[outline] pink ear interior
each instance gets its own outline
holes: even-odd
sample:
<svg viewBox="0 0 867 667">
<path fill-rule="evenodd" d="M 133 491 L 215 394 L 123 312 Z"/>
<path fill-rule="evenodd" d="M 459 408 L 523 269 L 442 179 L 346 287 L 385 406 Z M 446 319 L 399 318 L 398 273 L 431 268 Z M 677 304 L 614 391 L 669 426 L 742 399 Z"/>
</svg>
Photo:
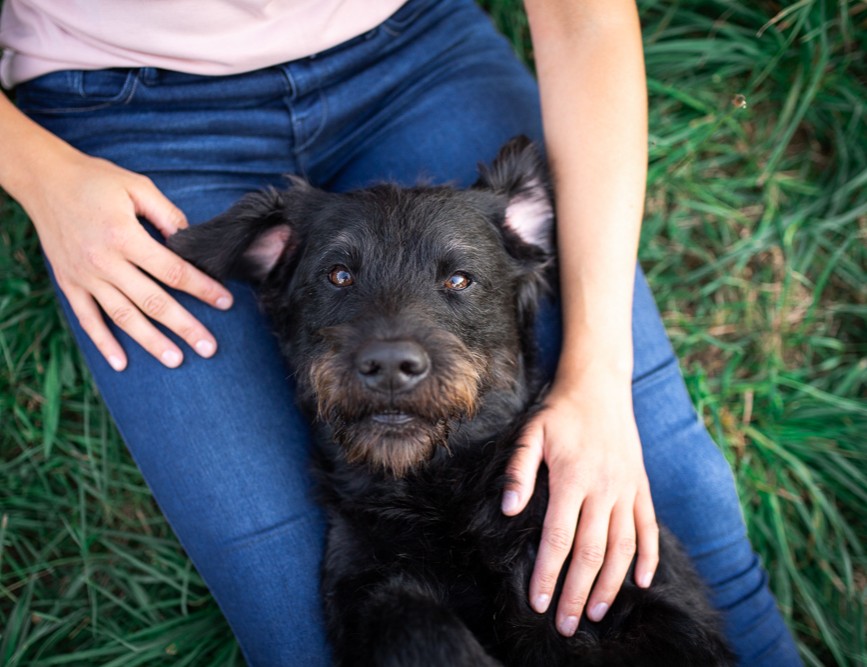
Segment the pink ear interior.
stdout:
<svg viewBox="0 0 867 667">
<path fill-rule="evenodd" d="M 553 210 L 550 199 L 543 185 L 537 178 L 529 183 L 528 187 L 511 199 L 507 207 L 505 221 L 507 226 L 525 242 L 538 246 L 548 252 L 553 250 L 552 238 Z"/>
<path fill-rule="evenodd" d="M 248 260 L 259 269 L 260 275 L 265 276 L 271 271 L 283 252 L 290 238 L 291 233 L 288 225 L 280 225 L 271 228 L 259 235 L 245 253 Z"/>
</svg>

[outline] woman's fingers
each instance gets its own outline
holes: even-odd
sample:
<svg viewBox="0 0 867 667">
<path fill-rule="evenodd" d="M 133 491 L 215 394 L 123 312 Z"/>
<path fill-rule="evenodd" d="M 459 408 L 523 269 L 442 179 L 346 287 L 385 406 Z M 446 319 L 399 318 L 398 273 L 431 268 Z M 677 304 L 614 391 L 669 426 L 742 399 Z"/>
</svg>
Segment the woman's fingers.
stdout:
<svg viewBox="0 0 867 667">
<path fill-rule="evenodd" d="M 160 323 L 183 340 L 201 356 L 207 358 L 215 354 L 217 344 L 213 336 L 205 327 L 154 281 L 149 278 L 134 266 L 127 264 L 118 269 L 116 276 L 119 284 L 124 284 L 124 294 L 146 318 Z M 167 348 L 158 357 L 166 366 L 175 367 L 173 350 Z M 152 330 L 157 331 L 151 323 L 146 333 L 151 340 L 155 340 Z M 160 334 L 161 338 L 168 340 L 164 335 Z"/>
<path fill-rule="evenodd" d="M 83 289 L 65 286 L 59 281 L 60 285 L 69 302 L 70 306 L 75 314 L 80 325 L 99 351 L 114 370 L 121 371 L 125 369 L 127 364 L 127 358 L 122 348 L 106 324 L 104 318 L 92 296 Z"/>
<path fill-rule="evenodd" d="M 143 229 L 141 241 L 130 245 L 128 259 L 160 282 L 176 290 L 185 292 L 223 311 L 232 305 L 232 294 L 227 288 L 186 261 L 161 244 L 153 240 Z"/>
<path fill-rule="evenodd" d="M 610 517 L 604 563 L 593 586 L 587 605 L 587 615 L 590 620 L 597 622 L 601 620 L 611 606 L 625 579 L 636 552 L 636 542 L 632 503 L 615 504 Z"/>
<path fill-rule="evenodd" d="M 159 331 L 155 325 L 145 317 L 140 309 L 124 294 L 110 283 L 103 282 L 94 289 L 92 293 L 102 309 L 114 323 L 144 349 L 167 367 L 172 368 L 178 367 L 184 358 L 181 351 L 166 335 Z"/>
<path fill-rule="evenodd" d="M 634 572 L 635 582 L 639 587 L 645 588 L 649 587 L 655 574 L 659 561 L 659 529 L 654 510 L 649 484 L 645 483 L 639 491 L 635 505 L 634 515 L 637 537 L 637 545 L 638 553 Z"/>
<path fill-rule="evenodd" d="M 636 540 L 637 525 L 634 518 L 639 511 L 630 502 L 620 503 L 611 508 L 609 503 L 583 498 L 580 516 L 572 520 L 568 506 L 561 508 L 549 506 L 531 586 L 531 604 L 537 612 L 545 611 L 554 591 L 563 564 L 570 551 L 572 556 L 560 595 L 555 622 L 562 635 L 571 636 L 577 629 L 582 613 L 586 613 L 590 620 L 598 622 L 605 616 L 621 588 L 637 551 L 636 582 L 644 588 L 650 585 L 658 560 L 658 528 L 651 507 L 639 510 L 644 522 Z M 568 530 L 570 519 L 577 530 Z"/>
<path fill-rule="evenodd" d="M 584 493 L 578 479 L 571 473 L 575 469 L 570 466 L 563 467 L 549 466 L 549 502 L 544 521 L 539 549 L 530 584 L 530 604 L 539 613 L 546 611 L 554 594 L 557 582 L 563 566 L 573 547 L 579 513 Z"/>
<path fill-rule="evenodd" d="M 149 178 L 141 175 L 134 175 L 128 187 L 129 194 L 135 208 L 135 212 L 149 221 L 166 237 L 170 236 L 180 229 L 186 228 L 188 224 L 185 216 L 154 184 Z"/>
<path fill-rule="evenodd" d="M 572 549 L 572 557 L 561 593 L 556 616 L 556 625 L 562 635 L 571 636 L 577 629 L 579 621 L 589 598 L 591 588 L 606 559 L 608 530 L 610 518 L 610 507 L 601 506 L 589 499 L 585 499 L 582 509 L 580 522 Z"/>
<path fill-rule="evenodd" d="M 216 352 L 217 342 L 210 332 L 159 285 L 157 281 L 189 294 L 220 309 L 228 309 L 232 303 L 232 295 L 225 287 L 173 253 L 148 235 L 144 229 L 139 226 L 120 238 L 125 240 L 112 252 L 104 252 L 94 267 L 97 271 L 98 283 L 91 280 L 89 289 L 109 318 L 169 369 L 176 367 L 183 361 L 183 352 L 150 321 L 157 321 L 183 340 L 202 357 L 208 358 Z M 93 323 L 92 300 L 89 308 L 80 296 L 74 309 L 79 317 L 85 316 L 89 329 L 85 330 L 112 366 L 119 370 L 125 367 L 125 355 L 117 353 L 119 346 L 108 331 Z M 113 343 L 98 343 L 94 335 L 102 341 L 110 339 Z"/>
<path fill-rule="evenodd" d="M 502 497 L 501 508 L 504 514 L 508 516 L 513 516 L 520 513 L 526 506 L 533 492 L 539 467 L 542 460 L 542 450 L 543 428 L 536 420 L 532 420 L 526 427 L 519 440 L 519 448 L 512 457 L 507 472 L 508 481 Z"/>
<path fill-rule="evenodd" d="M 658 528 L 649 495 L 649 489 L 646 485 L 631 502 L 627 500 L 618 503 L 611 509 L 607 503 L 599 503 L 589 498 L 585 498 L 575 539 L 571 562 L 563 586 L 557 611 L 556 622 L 559 631 L 566 636 L 574 634 L 583 611 L 591 621 L 599 622 L 609 610 L 622 586 L 631 565 L 635 559 L 635 579 L 638 586 L 646 587 L 650 586 L 658 561 Z"/>
</svg>

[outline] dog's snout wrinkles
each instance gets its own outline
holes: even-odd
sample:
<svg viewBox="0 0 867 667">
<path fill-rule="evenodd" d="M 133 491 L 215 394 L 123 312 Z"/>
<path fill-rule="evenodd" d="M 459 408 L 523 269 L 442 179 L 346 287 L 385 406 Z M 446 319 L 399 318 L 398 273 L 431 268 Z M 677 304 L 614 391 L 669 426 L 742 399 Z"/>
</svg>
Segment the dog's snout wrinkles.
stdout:
<svg viewBox="0 0 867 667">
<path fill-rule="evenodd" d="M 356 357 L 356 369 L 366 386 L 373 390 L 397 392 L 410 389 L 426 376 L 430 367 L 430 359 L 422 346 L 415 342 L 407 340 L 373 341 L 362 346 Z"/>
</svg>

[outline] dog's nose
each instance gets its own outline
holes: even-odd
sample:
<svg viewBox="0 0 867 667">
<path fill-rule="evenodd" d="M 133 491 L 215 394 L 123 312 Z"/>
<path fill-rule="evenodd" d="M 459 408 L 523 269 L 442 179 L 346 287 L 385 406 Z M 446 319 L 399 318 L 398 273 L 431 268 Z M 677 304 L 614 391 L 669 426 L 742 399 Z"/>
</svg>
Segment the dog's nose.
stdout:
<svg viewBox="0 0 867 667">
<path fill-rule="evenodd" d="M 430 366 L 430 360 L 425 350 L 417 343 L 407 340 L 373 341 L 366 344 L 360 349 L 356 357 L 356 369 L 366 386 L 374 390 L 398 392 L 410 389 L 428 374 Z"/>
</svg>

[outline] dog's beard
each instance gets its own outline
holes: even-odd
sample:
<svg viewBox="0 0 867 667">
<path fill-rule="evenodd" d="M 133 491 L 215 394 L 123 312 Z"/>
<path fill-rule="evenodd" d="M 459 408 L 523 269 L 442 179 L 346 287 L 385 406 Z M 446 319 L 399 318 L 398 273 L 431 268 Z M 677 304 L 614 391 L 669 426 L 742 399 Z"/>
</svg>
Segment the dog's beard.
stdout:
<svg viewBox="0 0 867 667">
<path fill-rule="evenodd" d="M 401 478 L 431 458 L 439 446 L 447 448 L 450 425 L 458 420 L 471 417 L 475 413 L 488 360 L 473 353 L 454 335 L 440 330 L 428 331 L 423 342 L 431 357 L 431 373 L 410 390 L 392 394 L 368 390 L 355 371 L 352 358 L 357 345 L 357 333 L 337 327 L 329 332 L 330 348 L 310 363 L 307 375 L 309 385 L 303 393 L 305 400 L 315 402 L 318 419 L 328 425 L 346 460 L 353 464 L 363 464 Z"/>
<path fill-rule="evenodd" d="M 402 477 L 418 467 L 425 461 L 429 460 L 439 446 L 447 447 L 448 435 L 448 421 L 441 420 L 433 424 L 425 422 L 397 428 L 376 424 L 370 418 L 358 421 L 332 424 L 333 436 L 343 449 L 346 460 L 352 464 L 364 464 L 376 469 L 380 469 L 396 477 Z M 413 422 L 417 422 L 418 418 L 413 418 Z"/>
</svg>

